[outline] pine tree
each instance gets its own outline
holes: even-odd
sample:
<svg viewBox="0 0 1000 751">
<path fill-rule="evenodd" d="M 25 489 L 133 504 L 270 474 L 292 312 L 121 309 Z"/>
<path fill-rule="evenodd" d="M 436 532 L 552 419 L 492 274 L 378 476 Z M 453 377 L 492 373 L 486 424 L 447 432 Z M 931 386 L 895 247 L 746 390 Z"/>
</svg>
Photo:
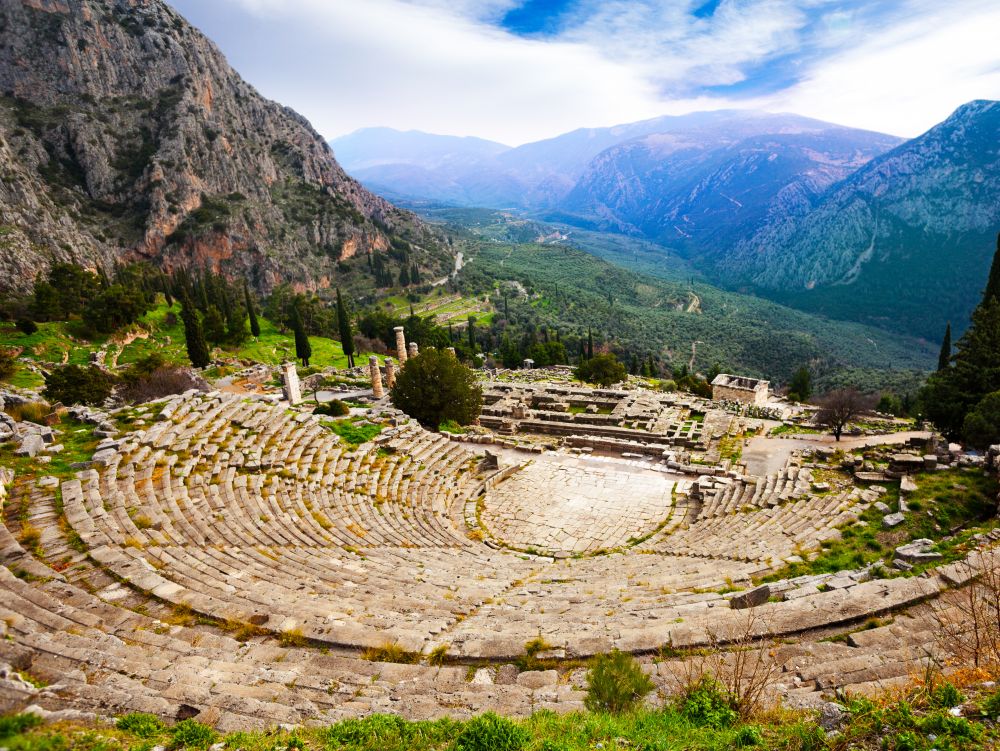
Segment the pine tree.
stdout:
<svg viewBox="0 0 1000 751">
<path fill-rule="evenodd" d="M 951 329 L 950 322 L 948 322 L 941 346 L 938 362 L 938 371 L 942 371 L 946 369 L 950 366 L 952 349 L 951 334 Z"/>
<path fill-rule="evenodd" d="M 193 366 L 197 368 L 204 368 L 210 363 L 209 349 L 204 334 L 201 316 L 194 306 L 190 299 L 185 299 L 182 303 L 181 317 L 183 321 L 187 354 Z"/>
<path fill-rule="evenodd" d="M 296 354 L 296 358 L 301 359 L 303 367 L 308 367 L 312 352 L 310 343 L 304 327 L 300 311 L 297 307 L 293 309 L 292 324 Z"/>
<path fill-rule="evenodd" d="M 350 368 L 354 368 L 354 354 L 353 335 L 350 321 L 346 307 L 343 302 L 340 290 L 338 287 L 336 293 L 337 316 L 339 332 L 343 351 L 348 359 L 348 364 Z"/>
<path fill-rule="evenodd" d="M 253 337 L 258 338 L 260 335 L 260 326 L 254 308 L 253 303 L 247 282 L 244 279 L 244 296 L 245 304 L 249 318 L 251 333 Z"/>
</svg>

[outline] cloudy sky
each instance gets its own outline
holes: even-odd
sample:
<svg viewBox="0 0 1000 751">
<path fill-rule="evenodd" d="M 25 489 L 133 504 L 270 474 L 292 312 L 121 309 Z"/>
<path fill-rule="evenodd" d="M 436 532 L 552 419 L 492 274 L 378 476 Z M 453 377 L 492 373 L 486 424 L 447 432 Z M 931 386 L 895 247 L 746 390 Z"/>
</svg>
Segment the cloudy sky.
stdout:
<svg viewBox="0 0 1000 751">
<path fill-rule="evenodd" d="M 1000 21 L 999 0 L 549 0 L 167 0 L 220 46 L 236 69 L 266 95 L 302 112 L 330 139 L 370 125 L 484 137 L 515 146 L 585 126 L 596 127 L 697 110 L 742 107 L 791 112 L 904 136 L 918 135 L 971 98 L 1000 99 L 1000 48 L 995 40 Z"/>
</svg>

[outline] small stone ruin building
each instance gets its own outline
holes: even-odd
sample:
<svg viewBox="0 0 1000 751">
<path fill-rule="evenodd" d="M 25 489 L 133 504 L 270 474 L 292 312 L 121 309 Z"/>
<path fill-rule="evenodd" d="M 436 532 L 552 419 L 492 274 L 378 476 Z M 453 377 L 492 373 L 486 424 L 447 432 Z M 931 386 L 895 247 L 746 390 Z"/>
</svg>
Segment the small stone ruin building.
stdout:
<svg viewBox="0 0 1000 751">
<path fill-rule="evenodd" d="M 762 407 L 766 406 L 769 398 L 769 381 L 728 374 L 718 374 L 712 382 L 712 397 L 714 401 L 736 401 Z"/>
</svg>

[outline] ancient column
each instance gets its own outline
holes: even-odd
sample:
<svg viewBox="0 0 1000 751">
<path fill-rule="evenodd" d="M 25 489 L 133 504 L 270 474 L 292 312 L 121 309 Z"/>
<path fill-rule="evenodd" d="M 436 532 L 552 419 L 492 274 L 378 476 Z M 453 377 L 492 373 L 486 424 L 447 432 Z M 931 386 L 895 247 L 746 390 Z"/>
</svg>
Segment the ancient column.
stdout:
<svg viewBox="0 0 1000 751">
<path fill-rule="evenodd" d="M 389 389 L 393 388 L 395 384 L 396 378 L 395 366 L 394 361 L 390 358 L 385 358 L 386 383 Z"/>
<path fill-rule="evenodd" d="M 446 352 L 453 357 L 456 357 L 456 349 L 453 347 L 446 347 Z"/>
<path fill-rule="evenodd" d="M 373 392 L 376 399 L 380 399 L 384 396 L 381 372 L 378 361 L 378 359 L 375 355 L 371 355 L 369 361 L 369 369 Z"/>
<path fill-rule="evenodd" d="M 396 339 L 397 358 L 401 367 L 404 365 L 407 359 L 407 354 L 404 327 L 398 326 L 394 328 Z"/>
<path fill-rule="evenodd" d="M 408 357 L 413 358 L 417 357 L 418 353 L 418 346 L 416 342 L 412 341 L 408 343 Z"/>
<path fill-rule="evenodd" d="M 301 392 L 295 362 L 287 362 L 282 364 L 283 389 L 283 393 L 286 400 L 293 406 L 297 404 L 301 401 Z"/>
</svg>

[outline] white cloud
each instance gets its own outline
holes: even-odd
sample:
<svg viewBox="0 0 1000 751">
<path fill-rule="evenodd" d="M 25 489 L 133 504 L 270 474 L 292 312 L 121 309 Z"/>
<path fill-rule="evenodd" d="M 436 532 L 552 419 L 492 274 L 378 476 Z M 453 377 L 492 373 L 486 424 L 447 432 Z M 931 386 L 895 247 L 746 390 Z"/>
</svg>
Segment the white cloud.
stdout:
<svg viewBox="0 0 1000 751">
<path fill-rule="evenodd" d="M 846 124 L 912 136 L 945 117 L 952 108 L 972 98 L 1000 98 L 1000 58 L 993 38 L 1000 25 L 1000 9 L 995 0 L 896 0 L 875 5 L 855 0 L 724 0 L 709 20 L 692 17 L 693 0 L 582 0 L 558 38 L 527 39 L 508 34 L 494 24 L 520 0 L 173 0 L 221 44 L 238 69 L 266 94 L 304 113 L 327 137 L 374 125 L 490 138 L 514 145 L 584 126 L 603 126 L 698 109 L 744 106 L 796 112 Z M 791 56 L 799 83 L 786 90 L 751 100 L 710 96 L 705 87 L 753 82 L 776 56 Z"/>
<path fill-rule="evenodd" d="M 860 43 L 818 62 L 800 83 L 778 94 L 755 101 L 757 106 L 803 114 L 831 121 L 911 137 L 924 132 L 966 101 L 979 98 L 1000 99 L 1000 53 L 996 44 L 996 33 L 1000 26 L 1000 6 L 994 0 L 915 5 L 896 26 L 872 31 Z"/>
<path fill-rule="evenodd" d="M 259 49 L 254 73 L 247 76 L 267 93 L 306 114 L 321 132 L 331 136 L 374 125 L 485 137 L 515 144 L 562 132 L 584 125 L 608 125 L 657 115 L 662 110 L 653 85 L 623 63 L 610 60 L 585 44 L 566 41 L 541 41 L 516 38 L 496 28 L 444 12 L 435 7 L 384 0 L 327 3 L 320 0 L 234 0 L 270 27 L 290 27 L 302 33 L 294 48 Z"/>
</svg>

